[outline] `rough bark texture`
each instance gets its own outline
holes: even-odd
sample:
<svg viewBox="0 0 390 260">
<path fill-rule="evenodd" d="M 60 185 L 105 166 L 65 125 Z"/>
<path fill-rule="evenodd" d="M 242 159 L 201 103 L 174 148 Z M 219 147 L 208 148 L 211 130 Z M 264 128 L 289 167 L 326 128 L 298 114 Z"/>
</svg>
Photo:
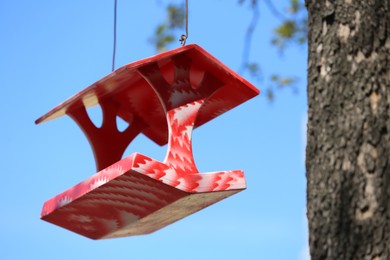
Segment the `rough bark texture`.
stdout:
<svg viewBox="0 0 390 260">
<path fill-rule="evenodd" d="M 390 0 L 326 0 L 305 0 L 309 13 L 309 54 L 308 77 L 308 121 L 306 158 L 307 180 L 307 191 L 310 251 L 312 260 L 321 259 L 390 259 L 390 94 Z"/>
</svg>

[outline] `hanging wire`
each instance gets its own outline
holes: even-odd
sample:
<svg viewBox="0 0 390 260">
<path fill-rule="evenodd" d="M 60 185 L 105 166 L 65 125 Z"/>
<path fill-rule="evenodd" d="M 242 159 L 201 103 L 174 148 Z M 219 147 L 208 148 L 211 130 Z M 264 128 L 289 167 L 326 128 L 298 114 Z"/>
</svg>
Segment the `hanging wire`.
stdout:
<svg viewBox="0 0 390 260">
<path fill-rule="evenodd" d="M 117 12 L 117 0 L 114 0 L 114 31 L 113 48 L 112 65 L 112 70 L 113 72 L 115 68 L 115 64 L 116 48 L 116 34 Z"/>
<path fill-rule="evenodd" d="M 187 38 L 188 40 L 188 0 L 186 0 L 186 8 L 185 6 L 186 10 L 185 12 L 186 26 L 186 35 L 182 34 L 179 40 L 182 46 L 184 46 L 186 43 Z"/>
</svg>

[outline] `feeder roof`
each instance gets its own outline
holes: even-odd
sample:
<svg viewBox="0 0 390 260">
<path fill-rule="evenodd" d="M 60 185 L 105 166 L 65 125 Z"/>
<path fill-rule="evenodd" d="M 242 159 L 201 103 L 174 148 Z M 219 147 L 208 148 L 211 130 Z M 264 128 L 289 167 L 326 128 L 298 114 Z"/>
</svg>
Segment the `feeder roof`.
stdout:
<svg viewBox="0 0 390 260">
<path fill-rule="evenodd" d="M 200 84 L 206 73 L 211 75 L 218 80 L 220 86 L 208 96 L 203 96 L 206 100 L 199 113 L 195 126 L 199 126 L 259 94 L 259 90 L 246 80 L 223 64 L 213 56 L 197 45 L 191 44 L 128 64 L 116 70 L 63 102 L 35 121 L 36 125 L 62 116 L 73 110 L 84 106 L 88 108 L 96 105 L 101 101 L 109 99 L 117 105 L 119 116 L 130 124 L 135 116 L 150 126 L 142 132 L 153 141 L 161 145 L 167 142 L 168 132 L 164 107 L 159 97 L 140 71 L 154 64 L 158 67 L 162 77 L 167 83 L 172 83 L 178 70 L 184 70 L 171 60 L 179 56 L 185 57 L 189 70 L 189 81 L 191 86 L 195 87 Z"/>
</svg>

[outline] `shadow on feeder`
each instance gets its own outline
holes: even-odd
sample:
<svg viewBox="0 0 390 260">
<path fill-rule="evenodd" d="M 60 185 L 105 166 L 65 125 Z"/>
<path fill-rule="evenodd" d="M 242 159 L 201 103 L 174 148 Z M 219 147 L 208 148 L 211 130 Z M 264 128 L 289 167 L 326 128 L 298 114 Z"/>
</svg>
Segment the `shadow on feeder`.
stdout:
<svg viewBox="0 0 390 260">
<path fill-rule="evenodd" d="M 253 97 L 260 93 L 255 87 L 198 46 L 193 44 L 175 49 L 122 67 L 72 97 L 37 120 L 37 124 L 68 114 L 80 127 L 88 139 L 93 150 L 98 172 L 91 177 L 49 200 L 44 204 L 41 215 L 42 219 L 93 239 L 112 238 L 150 233 L 236 193 L 246 188 L 244 173 L 240 170 L 199 173 L 193 158 L 191 140 L 193 129 L 201 125 Z M 160 145 L 168 144 L 166 156 L 163 163 L 138 153 L 134 153 L 122 159 L 122 155 L 131 141 L 141 133 Z M 96 128 L 85 109 L 100 104 L 102 111 L 102 125 Z M 117 129 L 117 116 L 130 124 L 127 128 L 121 131 Z"/>
</svg>

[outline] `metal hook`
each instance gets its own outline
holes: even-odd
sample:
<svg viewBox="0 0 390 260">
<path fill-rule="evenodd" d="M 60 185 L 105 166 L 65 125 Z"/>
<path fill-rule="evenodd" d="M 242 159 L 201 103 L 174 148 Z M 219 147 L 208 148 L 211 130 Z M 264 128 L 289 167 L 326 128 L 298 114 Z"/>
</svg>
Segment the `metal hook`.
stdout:
<svg viewBox="0 0 390 260">
<path fill-rule="evenodd" d="M 184 46 L 186 43 L 187 36 L 183 34 L 182 34 L 179 40 L 182 46 Z"/>
</svg>

